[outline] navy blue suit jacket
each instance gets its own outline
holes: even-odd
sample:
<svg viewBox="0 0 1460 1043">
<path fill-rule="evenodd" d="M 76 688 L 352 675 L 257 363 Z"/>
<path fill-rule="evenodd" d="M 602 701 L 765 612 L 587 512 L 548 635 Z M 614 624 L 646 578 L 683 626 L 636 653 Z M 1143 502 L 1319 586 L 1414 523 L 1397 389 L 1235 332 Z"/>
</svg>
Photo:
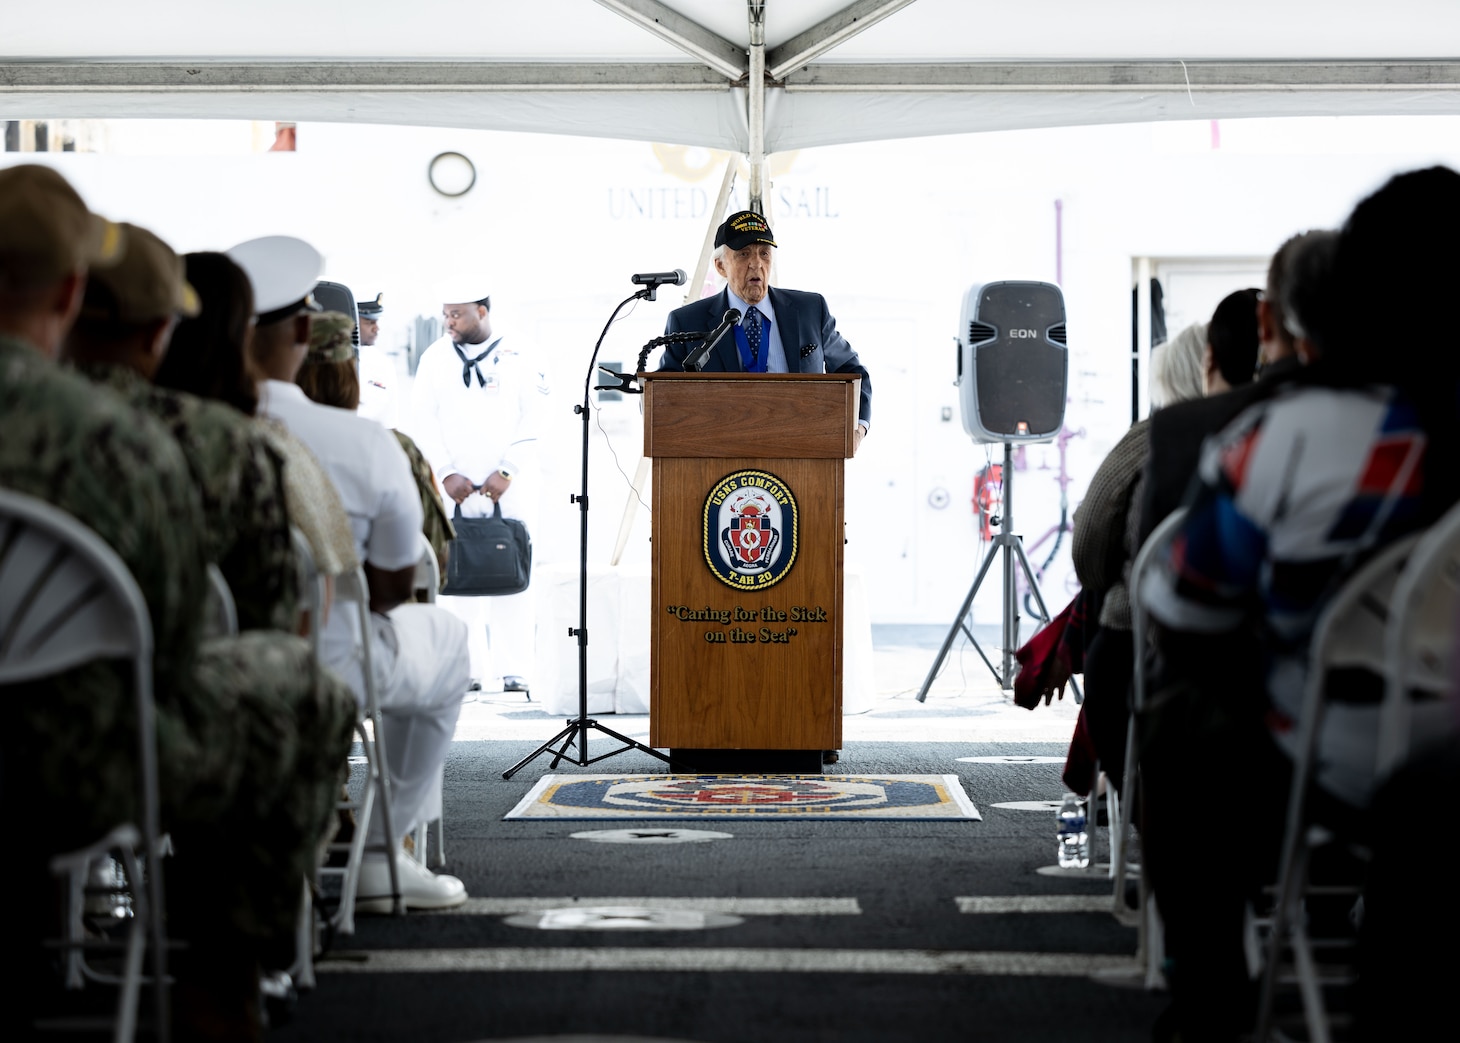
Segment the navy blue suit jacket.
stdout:
<svg viewBox="0 0 1460 1043">
<path fill-rule="evenodd" d="M 871 426 L 871 387 L 869 373 L 861 364 L 856 352 L 837 330 L 824 297 L 815 293 L 771 287 L 768 293 L 784 349 L 789 373 L 854 373 L 861 377 L 859 419 Z M 709 331 L 719 325 L 730 306 L 728 292 L 723 289 L 718 295 L 688 304 L 669 313 L 665 332 Z M 728 335 L 707 359 L 703 368 L 707 372 L 743 372 L 743 367 L 734 338 Z M 681 371 L 686 355 L 703 341 L 667 345 L 659 367 L 659 371 Z"/>
</svg>

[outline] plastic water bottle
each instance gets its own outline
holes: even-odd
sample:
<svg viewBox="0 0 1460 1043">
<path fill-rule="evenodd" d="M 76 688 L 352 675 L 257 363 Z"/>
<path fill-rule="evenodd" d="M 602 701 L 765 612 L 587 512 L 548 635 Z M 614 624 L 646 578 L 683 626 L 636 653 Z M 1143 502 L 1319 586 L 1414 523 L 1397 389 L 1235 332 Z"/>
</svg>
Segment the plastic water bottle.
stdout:
<svg viewBox="0 0 1460 1043">
<path fill-rule="evenodd" d="M 1058 814 L 1058 865 L 1062 868 L 1087 868 L 1089 864 L 1089 844 L 1085 806 L 1081 798 L 1073 793 L 1065 793 Z"/>
</svg>

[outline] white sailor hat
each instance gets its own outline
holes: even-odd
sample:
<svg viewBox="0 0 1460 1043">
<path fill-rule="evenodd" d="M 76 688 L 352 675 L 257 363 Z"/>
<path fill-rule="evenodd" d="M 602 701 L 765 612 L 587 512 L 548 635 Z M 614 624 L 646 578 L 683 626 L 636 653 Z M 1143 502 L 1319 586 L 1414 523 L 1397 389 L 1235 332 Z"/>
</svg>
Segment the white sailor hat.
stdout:
<svg viewBox="0 0 1460 1043">
<path fill-rule="evenodd" d="M 312 306 L 310 295 L 324 267 L 324 259 L 316 249 L 303 240 L 288 236 L 266 236 L 239 244 L 226 251 L 227 255 L 245 271 L 253 287 L 258 325 L 269 325 Z"/>
<path fill-rule="evenodd" d="M 489 301 L 490 294 L 484 280 L 465 279 L 458 282 L 448 283 L 445 289 L 446 295 L 441 297 L 442 304 L 484 303 Z"/>
</svg>

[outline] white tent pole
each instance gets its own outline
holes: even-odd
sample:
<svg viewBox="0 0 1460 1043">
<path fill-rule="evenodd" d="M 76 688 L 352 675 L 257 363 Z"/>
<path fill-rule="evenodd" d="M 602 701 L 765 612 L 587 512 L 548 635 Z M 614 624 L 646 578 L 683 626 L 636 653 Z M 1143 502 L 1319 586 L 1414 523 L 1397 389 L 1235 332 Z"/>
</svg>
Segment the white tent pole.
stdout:
<svg viewBox="0 0 1460 1043">
<path fill-rule="evenodd" d="M 765 183 L 765 0 L 747 0 L 750 40 L 749 52 L 750 62 L 747 86 L 749 137 L 748 147 L 749 177 L 749 209 L 762 214 Z"/>
<path fill-rule="evenodd" d="M 738 80 L 746 71 L 743 52 L 734 44 L 656 0 L 595 0 L 601 5 L 708 65 L 732 81 Z"/>
<path fill-rule="evenodd" d="M 1151 287 L 1152 266 L 1150 257 L 1141 257 L 1136 259 L 1136 344 L 1132 360 L 1132 367 L 1138 379 L 1132 390 L 1132 424 L 1149 414 L 1150 363 L 1152 331 L 1151 314 Z"/>
<path fill-rule="evenodd" d="M 727 159 L 726 169 L 715 205 L 709 216 L 709 222 L 692 278 L 685 293 L 684 304 L 700 299 L 709 268 L 710 259 L 714 249 L 714 238 L 719 225 L 724 218 L 729 197 L 733 188 L 739 156 L 732 153 Z"/>
<path fill-rule="evenodd" d="M 823 21 L 772 50 L 767 57 L 770 76 L 777 81 L 803 68 L 816 58 L 910 4 L 914 0 L 857 0 Z"/>
</svg>

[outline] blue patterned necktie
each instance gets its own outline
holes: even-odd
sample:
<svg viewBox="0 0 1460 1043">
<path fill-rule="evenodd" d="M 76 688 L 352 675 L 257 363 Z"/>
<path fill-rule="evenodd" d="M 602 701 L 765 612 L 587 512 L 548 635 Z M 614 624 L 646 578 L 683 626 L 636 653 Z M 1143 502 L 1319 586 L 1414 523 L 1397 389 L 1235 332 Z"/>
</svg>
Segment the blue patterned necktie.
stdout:
<svg viewBox="0 0 1460 1043">
<path fill-rule="evenodd" d="M 760 360 L 763 332 L 762 315 L 758 309 L 752 306 L 745 317 L 744 323 L 747 339 L 751 353 L 751 364 L 749 368 L 750 372 L 761 372 Z"/>
</svg>

